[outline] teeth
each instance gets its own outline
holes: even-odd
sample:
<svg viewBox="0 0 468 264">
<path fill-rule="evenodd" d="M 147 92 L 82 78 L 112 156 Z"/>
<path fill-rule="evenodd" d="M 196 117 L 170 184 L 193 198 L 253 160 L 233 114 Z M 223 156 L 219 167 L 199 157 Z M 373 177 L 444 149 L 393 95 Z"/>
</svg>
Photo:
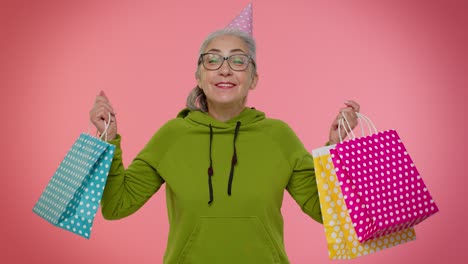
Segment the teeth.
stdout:
<svg viewBox="0 0 468 264">
<path fill-rule="evenodd" d="M 224 87 L 231 87 L 235 85 L 231 84 L 217 84 L 217 86 Z"/>
</svg>

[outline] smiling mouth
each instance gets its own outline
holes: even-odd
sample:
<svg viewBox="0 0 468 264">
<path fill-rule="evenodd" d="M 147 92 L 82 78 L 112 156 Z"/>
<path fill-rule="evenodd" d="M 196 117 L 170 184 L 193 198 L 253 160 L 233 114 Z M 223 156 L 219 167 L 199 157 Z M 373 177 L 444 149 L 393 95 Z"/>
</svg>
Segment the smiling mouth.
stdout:
<svg viewBox="0 0 468 264">
<path fill-rule="evenodd" d="M 215 86 L 222 89 L 229 89 L 235 87 L 236 85 L 232 83 L 228 82 L 219 82 L 221 83 L 216 83 Z"/>
</svg>

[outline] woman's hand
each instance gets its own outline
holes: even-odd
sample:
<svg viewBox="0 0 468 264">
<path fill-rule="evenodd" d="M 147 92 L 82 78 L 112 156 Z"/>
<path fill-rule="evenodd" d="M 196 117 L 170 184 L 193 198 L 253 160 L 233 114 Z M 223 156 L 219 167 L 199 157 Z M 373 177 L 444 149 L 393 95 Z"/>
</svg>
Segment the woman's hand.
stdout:
<svg viewBox="0 0 468 264">
<path fill-rule="evenodd" d="M 107 140 L 112 140 L 116 138 L 117 132 L 117 124 L 114 111 L 107 97 L 103 91 L 101 91 L 98 96 L 97 96 L 93 107 L 90 111 L 90 120 L 95 126 L 101 135 L 105 129 L 105 125 L 104 121 L 110 123 L 109 127 L 107 131 Z M 109 118 L 109 113 L 110 115 L 110 121 Z"/>
<path fill-rule="evenodd" d="M 354 101 L 349 100 L 345 102 L 346 107 L 340 108 L 339 113 L 336 118 L 333 122 L 330 129 L 329 138 L 329 143 L 330 145 L 340 143 L 340 137 L 338 133 L 338 128 L 339 120 L 344 118 L 343 117 L 342 113 L 344 114 L 352 129 L 354 129 L 358 123 L 357 116 L 356 112 L 359 112 L 360 108 L 359 104 Z M 340 128 L 341 132 L 342 138 L 346 138 L 346 133 L 344 128 L 342 127 Z M 345 125 L 347 126 L 346 122 Z M 349 130 L 348 127 L 347 130 Z"/>
</svg>

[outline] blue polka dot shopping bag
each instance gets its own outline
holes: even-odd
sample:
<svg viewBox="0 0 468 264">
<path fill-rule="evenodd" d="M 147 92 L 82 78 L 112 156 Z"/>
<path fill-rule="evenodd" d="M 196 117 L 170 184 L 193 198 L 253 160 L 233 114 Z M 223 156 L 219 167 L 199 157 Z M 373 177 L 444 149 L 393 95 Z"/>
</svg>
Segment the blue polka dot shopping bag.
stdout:
<svg viewBox="0 0 468 264">
<path fill-rule="evenodd" d="M 115 146 L 88 134 L 82 133 L 68 152 L 49 182 L 33 209 L 33 212 L 54 225 L 89 239 L 94 219 L 98 209 L 114 154 Z"/>
</svg>

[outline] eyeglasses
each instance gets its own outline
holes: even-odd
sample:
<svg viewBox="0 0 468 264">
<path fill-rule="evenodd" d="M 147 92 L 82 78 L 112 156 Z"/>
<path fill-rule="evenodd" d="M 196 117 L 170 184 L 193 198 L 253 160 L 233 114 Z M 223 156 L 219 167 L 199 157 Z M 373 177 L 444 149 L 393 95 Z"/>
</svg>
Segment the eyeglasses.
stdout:
<svg viewBox="0 0 468 264">
<path fill-rule="evenodd" d="M 232 70 L 237 71 L 242 71 L 246 70 L 251 60 L 254 65 L 255 65 L 254 61 L 247 55 L 243 54 L 237 54 L 231 55 L 227 57 L 224 57 L 218 54 L 212 53 L 202 53 L 199 59 L 198 64 L 202 63 L 205 69 L 213 71 L 220 69 L 226 59 L 229 66 Z"/>
</svg>

